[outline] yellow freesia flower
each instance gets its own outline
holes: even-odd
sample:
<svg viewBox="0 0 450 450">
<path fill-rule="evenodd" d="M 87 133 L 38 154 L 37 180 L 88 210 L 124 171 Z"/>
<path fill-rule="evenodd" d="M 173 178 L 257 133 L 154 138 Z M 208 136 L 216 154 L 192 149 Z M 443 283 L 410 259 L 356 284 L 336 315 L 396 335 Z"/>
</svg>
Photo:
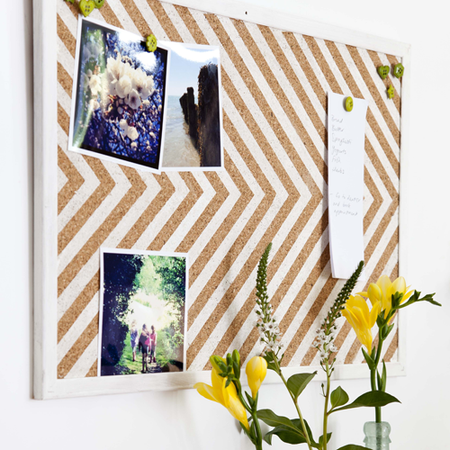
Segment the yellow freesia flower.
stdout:
<svg viewBox="0 0 450 450">
<path fill-rule="evenodd" d="M 346 303 L 345 308 L 342 312 L 343 315 L 354 329 L 361 344 L 365 346 L 370 354 L 372 346 L 373 341 L 371 328 L 375 325 L 378 316 L 381 310 L 381 302 L 375 302 L 372 307 L 370 312 L 366 300 L 358 294 L 354 296 L 350 296 Z"/>
<path fill-rule="evenodd" d="M 255 399 L 259 389 L 262 383 L 265 378 L 267 371 L 267 363 L 265 359 L 259 356 L 254 356 L 248 363 L 246 367 L 246 371 L 248 383 L 250 388 L 252 392 L 252 397 Z"/>
<path fill-rule="evenodd" d="M 197 390 L 199 394 L 208 399 L 216 402 L 224 406 L 234 418 L 238 420 L 248 431 L 249 425 L 246 411 L 239 398 L 234 384 L 230 382 L 229 386 L 225 388 L 226 378 L 221 377 L 214 364 L 211 374 L 212 387 L 204 383 L 200 382 L 195 384 L 194 386 Z"/>
<path fill-rule="evenodd" d="M 407 300 L 411 296 L 413 292 L 412 290 L 407 292 L 408 288 L 406 285 L 405 279 L 402 277 L 397 278 L 393 283 L 387 275 L 382 275 L 376 283 L 371 283 L 368 288 L 367 292 L 361 292 L 360 295 L 367 297 L 373 305 L 379 301 L 381 304 L 381 309 L 385 312 L 384 317 L 387 317 L 392 308 L 392 295 L 397 293 L 403 294 L 400 304 Z"/>
</svg>

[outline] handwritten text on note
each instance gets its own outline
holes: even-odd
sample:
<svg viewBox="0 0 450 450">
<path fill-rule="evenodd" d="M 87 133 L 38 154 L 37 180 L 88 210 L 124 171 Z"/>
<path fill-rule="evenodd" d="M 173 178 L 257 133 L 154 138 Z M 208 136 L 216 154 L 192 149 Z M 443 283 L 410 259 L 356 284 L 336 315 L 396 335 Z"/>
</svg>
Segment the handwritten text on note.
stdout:
<svg viewBox="0 0 450 450">
<path fill-rule="evenodd" d="M 353 110 L 349 112 L 344 109 L 345 96 L 328 92 L 328 186 L 329 230 L 332 275 L 336 278 L 348 279 L 354 271 L 360 261 L 364 259 L 363 230 L 364 144 L 367 105 L 367 101 L 362 99 L 353 99 Z"/>
</svg>

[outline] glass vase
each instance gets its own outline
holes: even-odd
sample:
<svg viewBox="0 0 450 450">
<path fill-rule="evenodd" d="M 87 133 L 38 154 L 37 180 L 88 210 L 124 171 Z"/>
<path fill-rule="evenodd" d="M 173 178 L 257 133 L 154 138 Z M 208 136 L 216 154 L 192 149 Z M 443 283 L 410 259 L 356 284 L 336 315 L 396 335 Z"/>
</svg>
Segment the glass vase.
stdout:
<svg viewBox="0 0 450 450">
<path fill-rule="evenodd" d="M 389 437 L 390 432 L 391 428 L 388 422 L 383 422 L 379 423 L 373 422 L 366 422 L 364 425 L 364 429 L 365 437 L 364 439 L 365 447 L 374 450 L 389 450 L 389 445 L 391 441 Z"/>
</svg>

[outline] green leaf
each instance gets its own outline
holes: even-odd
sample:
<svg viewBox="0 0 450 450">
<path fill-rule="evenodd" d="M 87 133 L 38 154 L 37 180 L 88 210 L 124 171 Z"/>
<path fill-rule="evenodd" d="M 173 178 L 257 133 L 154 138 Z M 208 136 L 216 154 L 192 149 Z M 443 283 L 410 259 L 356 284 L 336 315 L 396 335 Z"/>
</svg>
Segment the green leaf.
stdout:
<svg viewBox="0 0 450 450">
<path fill-rule="evenodd" d="M 249 402 L 250 407 L 253 409 L 254 401 L 251 395 L 249 395 L 246 391 L 245 393 L 246 397 L 248 402 Z"/>
<path fill-rule="evenodd" d="M 400 403 L 400 401 L 391 395 L 387 393 L 379 391 L 370 391 L 364 394 L 363 394 L 350 404 L 339 408 L 334 409 L 330 412 L 332 412 L 363 407 L 381 407 L 386 405 L 390 403 L 396 402 Z"/>
<path fill-rule="evenodd" d="M 305 419 L 304 421 L 305 425 L 311 444 L 311 446 L 320 450 L 321 447 L 320 447 L 319 443 L 315 442 L 311 429 L 307 421 Z M 295 419 L 291 421 L 297 426 L 297 428 L 301 429 L 301 423 L 300 419 Z"/>
<path fill-rule="evenodd" d="M 240 422 L 239 423 L 240 425 L 245 434 L 246 434 L 253 444 L 256 445 L 255 439 L 254 438 L 247 428 Z"/>
<path fill-rule="evenodd" d="M 269 409 L 264 409 L 257 411 L 257 417 L 268 425 L 274 427 L 282 426 L 286 428 L 295 431 L 293 432 L 301 433 L 301 431 L 295 426 L 291 420 L 283 416 L 279 416 Z"/>
<path fill-rule="evenodd" d="M 295 431 L 289 428 L 282 426 L 278 426 L 270 431 L 264 436 L 264 440 L 270 445 L 272 445 L 272 436 L 275 435 L 279 437 L 281 441 L 294 445 L 300 444 L 302 443 L 306 443 L 306 439 L 299 431 Z"/>
<path fill-rule="evenodd" d="M 349 396 L 340 386 L 334 390 L 331 394 L 330 399 L 332 408 L 340 407 L 341 406 L 345 405 L 349 400 Z"/>
<path fill-rule="evenodd" d="M 367 450 L 367 448 L 359 445 L 351 444 L 349 444 L 345 446 L 338 449 L 339 450 Z"/>
<path fill-rule="evenodd" d="M 401 309 L 414 303 L 419 302 L 425 301 L 430 303 L 436 306 L 442 306 L 441 304 L 433 299 L 435 293 L 431 294 L 426 294 L 424 297 L 420 298 L 420 296 L 421 292 L 417 291 L 416 290 L 407 302 L 402 304 L 395 309 Z"/>
<path fill-rule="evenodd" d="M 322 449 L 323 446 L 323 435 L 319 437 L 319 444 Z M 332 433 L 330 432 L 331 433 L 327 433 L 327 444 L 330 441 Z"/>
<path fill-rule="evenodd" d="M 383 393 L 386 389 L 387 377 L 387 371 L 386 366 L 384 360 L 383 361 L 383 368 L 381 382 L 381 391 L 383 391 Z"/>
<path fill-rule="evenodd" d="M 374 362 L 373 358 L 367 353 L 363 347 L 361 347 L 364 357 L 370 369 L 372 369 L 375 363 Z"/>
<path fill-rule="evenodd" d="M 304 373 L 292 375 L 287 382 L 287 386 L 292 395 L 297 399 L 301 393 L 309 383 L 313 379 L 317 373 L 317 371 L 313 373 Z"/>
<path fill-rule="evenodd" d="M 274 362 L 274 360 L 275 356 L 274 356 L 273 352 L 267 352 L 264 356 L 264 358 L 266 361 L 268 365 L 267 369 L 275 371 L 278 375 L 279 373 L 278 369 Z"/>
</svg>

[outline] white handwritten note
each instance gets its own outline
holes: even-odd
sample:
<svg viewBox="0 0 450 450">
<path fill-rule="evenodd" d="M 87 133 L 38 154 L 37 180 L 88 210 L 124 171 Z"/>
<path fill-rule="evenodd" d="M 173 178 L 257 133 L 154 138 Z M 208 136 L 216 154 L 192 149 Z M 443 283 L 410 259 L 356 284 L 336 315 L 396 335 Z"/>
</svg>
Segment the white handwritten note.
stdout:
<svg viewBox="0 0 450 450">
<path fill-rule="evenodd" d="M 352 274 L 360 261 L 364 259 L 363 232 L 364 142 L 367 106 L 367 100 L 353 98 L 353 110 L 349 112 L 345 110 L 345 102 L 346 96 L 328 92 L 328 189 L 329 233 L 332 276 L 336 278 L 348 279 Z"/>
</svg>

